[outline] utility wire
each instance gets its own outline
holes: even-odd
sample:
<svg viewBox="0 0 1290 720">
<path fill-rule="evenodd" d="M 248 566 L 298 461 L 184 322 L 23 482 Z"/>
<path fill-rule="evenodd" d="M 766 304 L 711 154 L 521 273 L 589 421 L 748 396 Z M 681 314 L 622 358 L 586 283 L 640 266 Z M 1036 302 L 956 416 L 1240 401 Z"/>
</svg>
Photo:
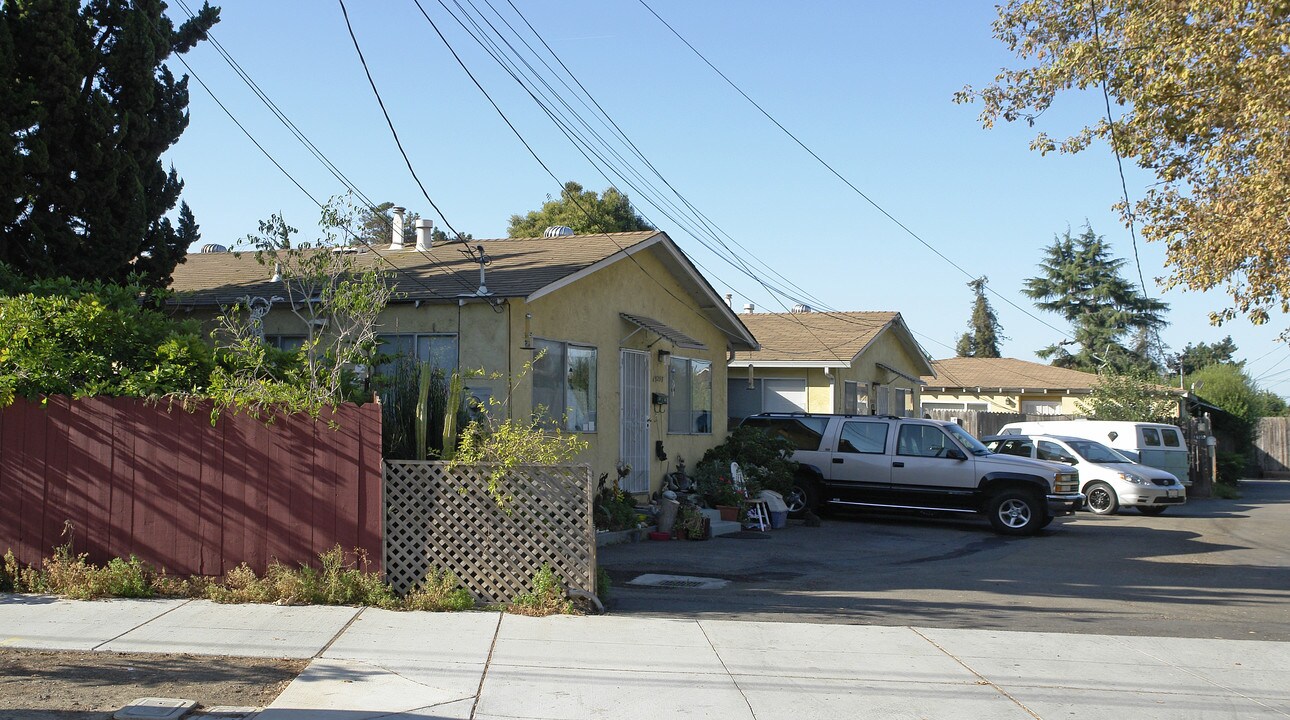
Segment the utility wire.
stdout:
<svg viewBox="0 0 1290 720">
<path fill-rule="evenodd" d="M 208 33 L 208 39 L 225 61 L 275 116 L 310 152 L 324 167 L 371 211 L 373 217 L 380 218 L 388 232 L 392 227 L 392 221 L 379 211 L 378 206 L 329 159 L 292 121 L 219 42 L 213 33 Z M 468 292 L 474 292 L 475 287 L 460 276 L 459 272 L 418 248 L 419 253 L 433 264 L 443 270 L 447 276 L 453 277 Z M 190 67 L 184 64 L 207 92 L 250 138 L 250 135 L 213 94 Z M 295 183 L 294 179 L 255 140 L 251 138 L 266 156 Z M 179 5 L 191 17 L 197 17 L 183 0 L 179 0 Z M 324 205 L 306 191 L 306 195 L 322 209 Z M 358 239 L 357 235 L 350 231 L 351 238 Z M 428 286 L 418 282 L 429 291 Z M 303 187 L 296 183 L 303 192 Z"/>
<path fill-rule="evenodd" d="M 970 279 L 977 277 L 948 257 L 879 205 L 789 130 L 744 91 L 710 61 L 691 43 L 663 18 L 644 0 L 638 0 L 644 7 L 712 70 L 806 152 L 853 191 L 896 225 L 929 250 Z M 1069 338 L 1069 334 L 1051 324 L 1014 302 L 1008 297 L 988 287 L 989 292 L 1025 315 L 1045 326 L 1062 336 Z"/>
<path fill-rule="evenodd" d="M 509 49 L 509 53 L 527 68 L 531 77 L 527 83 L 520 76 L 525 74 L 479 23 L 457 0 L 452 1 L 475 29 L 468 28 L 465 21 L 439 0 L 440 4 L 462 27 L 530 96 L 593 166 L 601 170 L 610 184 L 615 182 L 604 173 L 607 168 L 630 186 L 640 196 L 646 197 L 672 221 L 686 229 L 715 254 L 763 286 L 772 296 L 789 294 L 781 289 L 768 287 L 767 283 L 756 275 L 739 256 L 731 251 L 710 228 L 706 228 L 708 234 L 729 253 L 729 257 L 723 256 L 722 251 L 703 241 L 700 232 L 695 232 L 688 220 L 683 220 L 667 210 L 670 206 L 676 213 L 685 214 L 665 197 L 629 165 L 626 173 L 606 156 L 592 147 L 593 143 L 573 127 L 574 123 L 568 120 L 566 114 L 560 112 L 549 102 L 537 96 L 553 95 L 556 103 L 563 106 L 595 139 L 623 164 L 627 160 L 585 121 L 542 75 L 502 33 L 470 0 L 465 0 L 488 27 Z M 493 6 L 489 4 L 491 10 L 535 57 L 572 93 L 577 94 L 540 55 Z M 627 176 L 632 174 L 651 191 L 647 192 Z M 653 167 L 645 157 L 637 151 L 637 156 L 642 158 L 648 167 Z M 579 102 L 590 111 L 590 107 L 578 96 Z M 547 89 L 545 94 L 538 88 L 539 84 Z M 588 153 L 595 156 L 600 162 L 592 159 Z M 577 78 L 569 74 L 576 83 Z M 553 54 L 558 63 L 560 58 Z M 594 104 L 595 99 L 588 94 Z M 673 192 L 683 199 L 673 188 Z"/>
<path fill-rule="evenodd" d="M 555 182 L 563 188 L 563 184 L 551 169 L 537 154 L 532 147 L 497 104 L 466 65 L 457 52 L 421 4 L 420 0 L 413 0 L 423 16 L 459 65 L 529 153 Z M 600 233 L 613 244 L 643 273 L 673 298 L 699 316 L 706 318 L 700 311 L 678 296 L 674 292 L 642 266 L 639 261 L 620 244 L 616 240 L 611 233 Z M 570 195 L 571 202 L 591 220 L 591 213 Z"/>
<path fill-rule="evenodd" d="M 455 229 L 431 197 L 417 174 L 415 169 L 403 146 L 393 122 L 372 76 L 369 68 L 353 29 L 344 0 L 338 0 L 348 31 L 370 86 L 375 96 L 398 149 L 410 173 L 427 201 L 443 221 L 446 227 L 456 236 L 460 238 L 462 234 Z M 465 252 L 476 262 L 480 262 L 474 255 L 474 251 L 467 245 Z"/>
<path fill-rule="evenodd" d="M 512 66 L 499 57 L 497 53 L 490 51 L 490 46 L 491 42 L 486 42 L 469 28 L 463 20 L 454 13 L 444 4 L 443 0 L 438 0 L 441 7 L 453 17 L 464 30 L 494 58 L 502 67 L 529 95 L 547 114 L 556 124 L 580 153 L 590 162 L 594 165 L 596 164 L 587 153 L 595 154 L 604 164 L 610 164 L 604 158 L 592 149 L 585 142 L 581 143 L 575 140 L 573 136 L 576 133 L 571 133 L 566 123 L 562 123 L 559 119 L 555 117 L 556 113 L 554 113 L 548 105 L 538 98 L 536 93 L 531 89 L 518 77 L 516 72 L 512 68 Z M 443 35 L 433 21 L 421 6 L 419 0 L 417 2 L 418 7 L 421 8 L 423 14 L 435 29 L 437 33 L 444 42 L 449 45 L 449 49 L 457 59 L 459 64 L 462 66 L 475 82 L 477 87 L 483 91 L 483 89 L 475 79 L 473 74 L 467 69 L 457 53 L 451 47 L 447 42 Z M 530 152 L 547 171 L 558 184 L 560 181 L 556 176 L 536 154 L 528 143 L 521 136 L 520 139 L 529 150 Z M 742 270 L 755 280 L 757 280 L 772 296 L 778 299 L 776 293 L 769 288 L 765 282 L 752 273 L 744 266 Z M 797 319 L 807 333 L 812 335 L 821 346 L 828 346 L 815 333 L 811 328 L 802 323 L 800 319 Z M 570 197 L 570 201 L 580 208 L 579 209 L 590 217 L 589 212 L 578 204 L 576 198 Z M 503 112 L 503 117 L 514 133 L 520 135 L 508 118 L 507 120 Z M 474 21 L 473 17 L 471 17 L 472 24 L 476 27 L 479 33 L 483 33 L 482 29 Z M 491 104 L 501 113 L 500 108 L 489 98 Z M 485 20 L 485 22 L 494 28 L 494 32 L 496 32 L 495 26 L 493 26 Z M 468 14 L 461 8 L 463 14 Z M 737 270 L 742 268 L 736 265 Z M 486 98 L 489 95 L 485 92 Z M 721 257 L 719 252 L 717 257 Z M 549 83 L 546 87 L 550 88 Z M 568 107 L 567 102 L 564 106 Z M 496 48 L 495 44 L 491 46 Z M 786 306 L 784 309 L 789 310 Z M 511 49 L 514 51 L 513 45 Z M 533 66 L 529 65 L 530 69 Z"/>
<path fill-rule="evenodd" d="M 322 210 L 327 206 L 311 193 L 288 171 L 277 160 L 244 126 L 185 60 L 182 54 L 174 54 L 178 60 L 218 106 L 268 160 L 309 199 Z M 443 295 L 427 285 L 418 278 L 396 265 L 373 247 L 366 246 L 369 251 L 386 264 L 398 275 L 406 278 L 433 295 Z M 357 239 L 357 234 L 347 227 L 341 228 L 353 238 Z M 164 35 L 160 27 L 153 24 L 159 35 Z"/>
<path fill-rule="evenodd" d="M 586 109 L 591 110 L 581 99 L 583 95 L 595 106 L 595 110 L 608 124 L 616 134 L 660 181 L 699 219 L 708 227 L 715 229 L 751 256 L 757 258 L 754 254 L 727 232 L 718 227 L 671 184 L 628 136 L 601 105 L 538 31 L 533 26 L 512 0 L 507 0 L 508 4 L 529 30 L 581 91 L 582 95 L 575 94 Z M 779 278 L 814 304 L 824 306 L 824 302 L 793 283 L 770 265 L 759 260 L 760 264 L 773 275 Z M 492 4 L 490 0 L 484 0 L 497 16 L 505 20 Z M 728 246 L 714 235 L 715 240 L 728 250 Z M 543 59 L 542 61 L 552 73 L 560 77 Z M 541 60 L 540 55 L 530 47 L 530 51 Z M 560 78 L 561 82 L 572 92 L 574 91 Z M 520 37 L 519 33 L 512 28 L 513 33 Z"/>
</svg>

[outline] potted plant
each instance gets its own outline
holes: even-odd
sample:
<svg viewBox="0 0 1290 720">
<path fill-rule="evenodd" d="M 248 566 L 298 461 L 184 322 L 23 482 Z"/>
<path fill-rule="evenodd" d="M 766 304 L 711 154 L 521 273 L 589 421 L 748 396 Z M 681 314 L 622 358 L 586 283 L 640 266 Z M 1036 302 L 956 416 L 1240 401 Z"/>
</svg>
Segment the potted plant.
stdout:
<svg viewBox="0 0 1290 720">
<path fill-rule="evenodd" d="M 696 483 L 705 505 L 720 510 L 722 520 L 737 521 L 741 505 L 746 496 L 735 488 L 728 472 L 721 472 L 715 463 L 704 463 L 696 472 Z"/>
<path fill-rule="evenodd" d="M 706 540 L 710 531 L 710 521 L 700 513 L 699 508 L 693 504 L 685 503 L 679 509 L 674 527 L 677 539 L 700 540 Z"/>
</svg>

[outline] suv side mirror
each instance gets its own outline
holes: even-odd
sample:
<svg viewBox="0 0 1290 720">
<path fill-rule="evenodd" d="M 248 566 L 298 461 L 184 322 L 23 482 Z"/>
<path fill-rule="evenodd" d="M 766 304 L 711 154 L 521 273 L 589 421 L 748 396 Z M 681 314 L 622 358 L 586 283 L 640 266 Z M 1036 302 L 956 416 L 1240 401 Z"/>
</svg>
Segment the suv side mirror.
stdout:
<svg viewBox="0 0 1290 720">
<path fill-rule="evenodd" d="M 955 447 L 946 448 L 946 457 L 950 459 L 961 461 L 966 460 L 967 456 L 962 451 Z"/>
</svg>

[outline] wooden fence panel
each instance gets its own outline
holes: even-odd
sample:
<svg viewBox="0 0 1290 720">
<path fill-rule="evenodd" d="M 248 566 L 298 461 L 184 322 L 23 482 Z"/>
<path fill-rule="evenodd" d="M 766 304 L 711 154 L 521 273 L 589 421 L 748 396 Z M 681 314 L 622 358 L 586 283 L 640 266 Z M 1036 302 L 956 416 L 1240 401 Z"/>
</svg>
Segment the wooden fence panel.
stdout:
<svg viewBox="0 0 1290 720">
<path fill-rule="evenodd" d="M 499 479 L 501 490 L 513 498 L 501 508 L 486 491 L 492 468 L 488 466 L 450 467 L 440 462 L 386 461 L 385 554 L 387 580 L 400 594 L 418 586 L 430 571 L 451 571 L 478 600 L 503 603 L 530 589 L 532 576 L 544 565 L 550 565 L 557 576 L 570 587 L 595 593 L 596 545 L 589 466 L 525 466 Z"/>
<path fill-rule="evenodd" d="M 1290 417 L 1268 417 L 1259 419 L 1258 434 L 1255 444 L 1257 467 L 1265 477 L 1283 477 L 1290 476 Z"/>
<path fill-rule="evenodd" d="M 335 545 L 365 551 L 379 572 L 382 560 L 379 510 L 381 494 L 380 405 L 344 406 L 318 422 L 304 416 L 278 417 L 272 425 L 245 416 L 225 413 L 213 427 L 208 403 L 193 410 L 127 398 L 66 399 L 52 396 L 45 404 L 20 400 L 0 412 L 0 552 L 11 548 L 21 563 L 36 564 L 67 539 L 62 535 L 65 522 L 75 526 L 74 549 L 99 562 L 132 554 L 175 575 L 220 574 L 244 561 L 260 572 L 274 559 L 287 564 L 316 563 L 317 554 Z"/>
</svg>

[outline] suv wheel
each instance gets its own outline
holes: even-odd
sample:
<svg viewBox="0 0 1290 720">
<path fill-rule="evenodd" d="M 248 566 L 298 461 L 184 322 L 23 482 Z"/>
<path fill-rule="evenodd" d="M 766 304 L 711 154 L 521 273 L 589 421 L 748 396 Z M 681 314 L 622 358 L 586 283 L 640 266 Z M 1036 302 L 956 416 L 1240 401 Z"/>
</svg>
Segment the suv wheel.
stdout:
<svg viewBox="0 0 1290 720">
<path fill-rule="evenodd" d="M 1044 524 L 1046 513 L 1040 501 L 1034 493 L 1021 490 L 1006 490 L 994 496 L 989 500 L 987 514 L 990 521 L 996 532 L 1007 535 L 1028 535 L 1036 533 Z"/>
</svg>

